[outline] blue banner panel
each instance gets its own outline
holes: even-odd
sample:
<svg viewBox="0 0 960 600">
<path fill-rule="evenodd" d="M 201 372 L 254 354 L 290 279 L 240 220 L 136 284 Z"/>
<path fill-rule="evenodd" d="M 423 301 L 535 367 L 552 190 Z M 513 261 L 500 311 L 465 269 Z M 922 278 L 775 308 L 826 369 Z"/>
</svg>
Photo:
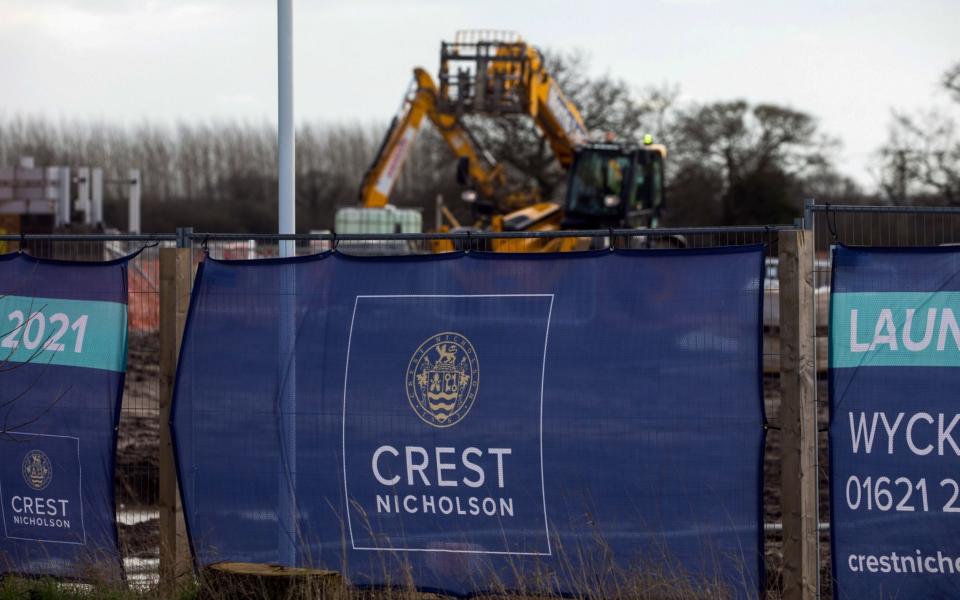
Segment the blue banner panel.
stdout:
<svg viewBox="0 0 960 600">
<path fill-rule="evenodd" d="M 960 598 L 960 441 L 960 412 L 957 408 L 957 392 L 960 388 L 960 276 L 960 251 L 954 248 L 904 249 L 857 249 L 840 246 L 834 250 L 830 324 L 831 472 L 832 556 L 837 598 Z"/>
<path fill-rule="evenodd" d="M 20 254 L 0 255 L 0 455 L 5 459 L 0 462 L 0 572 L 79 578 L 118 578 L 120 573 L 113 491 L 116 434 L 125 367 L 127 332 L 127 259 L 102 263 L 47 261 Z"/>
<path fill-rule="evenodd" d="M 761 463 L 764 418 L 760 375 L 762 247 L 711 250 L 595 252 L 561 255 L 458 254 L 424 257 L 356 258 L 337 253 L 283 260 L 203 262 L 197 275 L 179 364 L 172 418 L 187 526 L 198 562 L 247 561 L 336 569 L 360 585 L 402 584 L 408 572 L 418 587 L 463 595 L 496 586 L 564 591 L 608 591 L 643 572 L 725 587 L 733 597 L 755 598 L 762 586 Z"/>
</svg>

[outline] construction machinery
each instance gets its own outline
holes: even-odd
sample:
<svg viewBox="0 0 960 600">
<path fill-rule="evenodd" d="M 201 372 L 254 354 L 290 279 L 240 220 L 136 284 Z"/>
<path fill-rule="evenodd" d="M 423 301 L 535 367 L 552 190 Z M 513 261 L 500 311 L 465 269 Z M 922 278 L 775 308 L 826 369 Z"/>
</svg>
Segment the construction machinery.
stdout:
<svg viewBox="0 0 960 600">
<path fill-rule="evenodd" d="M 663 167 L 667 151 L 647 136 L 643 144 L 617 141 L 615 137 L 603 142 L 592 141 L 577 106 L 566 96 L 548 70 L 541 52 L 512 32 L 458 31 L 454 41 L 441 43 L 439 88 L 423 69 L 415 69 L 415 83 L 394 120 L 361 187 L 362 206 L 374 208 L 384 206 L 425 115 L 430 118 L 458 160 L 458 179 L 468 187 L 463 199 L 484 204 L 482 228 L 493 231 L 539 231 L 577 229 L 656 227 L 663 205 Z M 563 202 L 544 201 L 532 190 L 509 191 L 503 167 L 483 149 L 463 123 L 463 116 L 476 115 L 492 118 L 515 114 L 530 116 L 568 175 Z M 511 239 L 510 250 L 572 250 L 578 242 L 572 238 L 546 244 L 539 240 L 526 240 L 522 249 Z M 447 212 L 447 219 L 455 228 L 460 225 Z"/>
<path fill-rule="evenodd" d="M 663 204 L 663 169 L 667 148 L 652 143 L 650 135 L 641 144 L 611 140 L 603 142 L 592 142 L 578 108 L 564 93 L 547 68 L 541 52 L 514 33 L 479 31 L 458 32 L 454 41 L 441 43 L 438 107 L 441 111 L 456 116 L 476 114 L 494 117 L 509 114 L 528 114 L 542 133 L 560 164 L 568 173 L 565 196 L 562 205 L 551 202 L 537 202 L 491 221 L 492 229 L 507 231 L 653 227 L 657 226 Z"/>
<path fill-rule="evenodd" d="M 490 153 L 485 151 L 457 115 L 446 113 L 437 106 L 438 90 L 431 76 L 423 68 L 415 68 L 413 79 L 399 110 L 392 120 L 373 162 L 364 175 L 360 190 L 361 207 L 380 208 L 388 204 L 390 194 L 426 117 L 433 124 L 454 156 L 458 158 L 458 180 L 484 202 L 501 209 L 526 204 L 539 198 L 535 191 L 518 191 L 509 189 L 503 168 Z"/>
</svg>

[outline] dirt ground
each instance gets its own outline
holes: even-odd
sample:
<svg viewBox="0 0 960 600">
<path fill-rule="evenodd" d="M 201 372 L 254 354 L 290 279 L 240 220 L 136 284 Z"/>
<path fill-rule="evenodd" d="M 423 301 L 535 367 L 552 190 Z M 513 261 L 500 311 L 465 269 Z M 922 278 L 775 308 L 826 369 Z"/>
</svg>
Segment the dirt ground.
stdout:
<svg viewBox="0 0 960 600">
<path fill-rule="evenodd" d="M 118 438 L 115 486 L 115 498 L 122 523 L 118 525 L 121 549 L 124 557 L 150 558 L 158 556 L 159 536 L 159 524 L 157 518 L 150 518 L 158 509 L 159 461 L 159 337 L 156 333 L 150 334 L 132 333 L 128 340 L 128 360 Z M 123 523 L 124 519 L 139 521 L 135 523 Z"/>
<path fill-rule="evenodd" d="M 781 472 L 780 468 L 782 435 L 780 429 L 779 410 L 781 394 L 778 376 L 765 376 L 764 383 L 765 411 L 771 428 L 767 433 L 764 460 L 764 506 L 766 523 L 780 523 Z M 820 476 L 819 519 L 821 523 L 829 523 L 829 490 L 827 434 L 825 430 L 828 425 L 828 402 L 826 373 L 820 373 L 818 377 L 818 428 L 821 432 L 819 442 L 819 470 Z M 782 532 L 767 532 L 765 552 L 766 556 L 768 589 L 778 591 L 781 587 L 781 574 L 783 562 Z M 832 598 L 829 531 L 822 531 L 820 535 L 820 563 L 821 597 L 825 599 Z"/>
</svg>

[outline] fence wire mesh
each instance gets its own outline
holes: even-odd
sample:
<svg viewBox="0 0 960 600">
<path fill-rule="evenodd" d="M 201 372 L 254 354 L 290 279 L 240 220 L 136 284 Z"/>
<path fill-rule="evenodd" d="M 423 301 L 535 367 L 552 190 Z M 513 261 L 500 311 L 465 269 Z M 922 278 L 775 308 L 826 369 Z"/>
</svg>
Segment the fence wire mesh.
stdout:
<svg viewBox="0 0 960 600">
<path fill-rule="evenodd" d="M 129 300 L 129 326 L 128 367 L 121 411 L 115 491 L 120 542 L 128 577 L 134 584 L 151 585 L 157 581 L 159 453 L 159 247 L 191 247 L 194 263 L 202 260 L 205 254 L 218 259 L 246 260 L 279 256 L 281 240 L 292 240 L 297 256 L 332 250 L 364 256 L 423 254 L 458 251 L 536 252 L 563 249 L 710 247 L 762 244 L 766 247 L 763 362 L 765 406 L 770 424 L 765 452 L 764 498 L 767 546 L 768 589 L 776 593 L 777 576 L 782 568 L 782 538 L 780 530 L 780 425 L 778 235 L 785 227 L 742 227 L 738 228 L 678 229 L 637 232 L 617 231 L 535 234 L 493 234 L 344 236 L 326 234 L 287 236 L 232 234 L 190 234 L 151 236 L 0 236 L 0 253 L 21 250 L 35 256 L 63 260 L 111 260 L 143 249 L 130 263 L 128 278 Z M 820 523 L 829 523 L 829 474 L 827 438 L 829 399 L 827 395 L 827 343 L 830 283 L 830 251 L 835 244 L 875 247 L 936 246 L 960 244 L 960 208 L 921 208 L 842 206 L 809 206 L 806 223 L 814 235 L 815 321 L 819 439 Z M 821 596 L 833 597 L 829 565 L 829 527 L 821 526 Z"/>
<path fill-rule="evenodd" d="M 292 241 L 298 256 L 332 250 L 362 256 L 390 256 L 459 251 L 533 252 L 614 248 L 707 248 L 761 244 L 765 246 L 763 371 L 766 414 L 770 424 L 764 458 L 764 494 L 768 588 L 777 589 L 782 563 L 782 535 L 780 531 L 780 453 L 779 408 L 780 404 L 779 293 L 778 269 L 779 233 L 793 226 L 669 229 L 636 232 L 616 230 L 571 233 L 418 235 L 408 234 L 374 236 L 211 234 L 181 232 L 176 236 L 0 236 L 7 252 L 21 248 L 34 256 L 64 260 L 109 260 L 143 249 L 129 264 L 129 329 L 128 366 L 121 414 L 115 487 L 120 542 L 128 577 L 133 583 L 148 586 L 158 581 L 159 531 L 159 351 L 159 247 L 191 247 L 194 265 L 208 255 L 215 259 L 248 260 L 278 256 L 282 241 Z"/>
<path fill-rule="evenodd" d="M 159 248 L 175 246 L 174 236 L 33 236 L 15 237 L 0 237 L 0 250 L 25 252 L 35 257 L 71 261 L 109 261 L 140 251 L 128 264 L 128 343 L 127 366 L 120 416 L 114 489 L 120 549 L 128 581 L 139 588 L 156 585 L 159 551 L 159 396 L 160 392 L 159 369 Z"/>
<path fill-rule="evenodd" d="M 829 323 L 829 299 L 831 288 L 831 249 L 839 244 L 866 247 L 928 247 L 960 244 L 960 207 L 885 207 L 812 205 L 808 207 L 807 226 L 812 228 L 815 243 L 814 270 L 816 294 L 814 322 L 816 334 L 817 394 L 819 440 L 820 522 L 830 523 L 829 504 L 830 499 L 828 448 L 829 409 L 827 340 Z M 821 565 L 821 595 L 825 598 L 832 598 L 832 575 L 830 569 L 830 529 L 822 526 L 820 543 Z"/>
<path fill-rule="evenodd" d="M 457 251 L 496 252 L 538 252 L 563 250 L 669 248 L 710 248 L 761 244 L 765 247 L 764 301 L 763 306 L 763 384 L 766 415 L 771 427 L 767 434 L 764 458 L 764 483 L 763 487 L 767 574 L 767 587 L 776 594 L 779 589 L 783 562 L 780 499 L 781 482 L 780 477 L 781 435 L 779 427 L 780 388 L 779 297 L 778 260 L 780 231 L 796 229 L 791 226 L 743 227 L 645 230 L 641 232 L 615 230 L 584 232 L 551 232 L 547 234 L 478 234 L 450 236 L 429 235 L 335 236 L 326 234 L 290 236 L 256 235 L 192 234 L 190 238 L 194 263 L 199 262 L 206 255 L 216 259 L 241 260 L 278 257 L 281 239 L 293 241 L 298 256 L 331 250 L 361 256 L 415 255 Z M 703 301 L 710 301 L 705 289 Z"/>
</svg>

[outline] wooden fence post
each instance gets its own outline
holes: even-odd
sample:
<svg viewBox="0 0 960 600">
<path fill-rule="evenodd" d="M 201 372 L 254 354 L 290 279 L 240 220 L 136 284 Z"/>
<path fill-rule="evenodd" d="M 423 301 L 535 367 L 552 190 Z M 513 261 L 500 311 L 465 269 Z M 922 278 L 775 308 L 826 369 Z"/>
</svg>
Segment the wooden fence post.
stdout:
<svg viewBox="0 0 960 600">
<path fill-rule="evenodd" d="M 161 248 L 160 253 L 160 443 L 159 451 L 160 553 L 160 588 L 162 597 L 167 598 L 174 596 L 178 583 L 192 570 L 192 566 L 180 500 L 172 441 L 169 426 L 175 373 L 190 297 L 192 276 L 192 257 L 190 248 Z"/>
<path fill-rule="evenodd" d="M 810 600 L 818 597 L 818 520 L 817 425 L 814 302 L 814 253 L 812 232 L 801 230 L 779 232 L 780 369 L 781 383 L 781 404 L 779 413 L 782 432 L 781 483 L 781 501 L 783 530 L 783 599 L 788 600 Z"/>
</svg>

